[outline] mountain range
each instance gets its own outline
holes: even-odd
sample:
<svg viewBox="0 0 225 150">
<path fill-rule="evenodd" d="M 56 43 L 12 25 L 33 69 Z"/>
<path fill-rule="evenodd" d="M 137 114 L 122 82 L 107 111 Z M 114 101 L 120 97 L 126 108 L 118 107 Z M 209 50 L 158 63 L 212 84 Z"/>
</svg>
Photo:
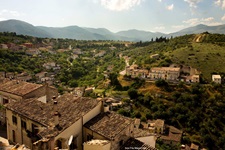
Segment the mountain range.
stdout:
<svg viewBox="0 0 225 150">
<path fill-rule="evenodd" d="M 91 28 L 75 26 L 61 27 L 53 27 L 37 26 L 33 26 L 33 25 L 23 21 L 15 20 L 7 20 L 5 21 L 0 21 L 0 32 L 15 32 L 18 34 L 27 35 L 36 37 L 49 38 L 65 38 L 81 40 L 110 40 L 133 41 L 149 41 L 153 38 L 154 39 L 157 37 L 169 37 L 173 36 L 174 37 L 189 34 L 194 34 L 201 33 L 207 31 L 210 33 L 216 33 L 225 34 L 225 25 L 213 26 L 209 26 L 201 24 L 192 27 L 186 28 L 177 32 L 172 33 L 168 34 L 157 32 L 142 31 L 133 29 L 132 30 L 122 31 L 115 33 L 112 32 L 107 29 L 103 28 Z"/>
</svg>

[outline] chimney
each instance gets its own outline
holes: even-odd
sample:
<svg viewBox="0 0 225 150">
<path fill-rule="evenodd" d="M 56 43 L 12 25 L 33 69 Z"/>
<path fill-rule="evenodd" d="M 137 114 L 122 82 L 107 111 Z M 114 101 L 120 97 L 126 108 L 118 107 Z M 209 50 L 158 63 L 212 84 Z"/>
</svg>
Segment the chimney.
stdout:
<svg viewBox="0 0 225 150">
<path fill-rule="evenodd" d="M 57 126 L 59 125 L 59 113 L 60 112 L 56 111 L 54 113 L 54 125 Z"/>
<path fill-rule="evenodd" d="M 53 109 L 55 113 L 57 110 L 57 104 L 58 102 L 57 101 L 53 99 L 54 101 Z"/>
</svg>

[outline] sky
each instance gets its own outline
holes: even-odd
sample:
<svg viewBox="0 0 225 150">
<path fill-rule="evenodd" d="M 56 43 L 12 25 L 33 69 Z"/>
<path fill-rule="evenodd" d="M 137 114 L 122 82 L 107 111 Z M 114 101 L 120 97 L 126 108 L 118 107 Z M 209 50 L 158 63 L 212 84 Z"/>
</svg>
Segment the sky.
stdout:
<svg viewBox="0 0 225 150">
<path fill-rule="evenodd" d="M 182 29 L 200 24 L 203 24 L 211 26 L 225 24 L 225 0 L 0 0 L 0 21 L 11 19 L 15 19 L 27 22 L 35 26 L 64 27 L 72 25 L 76 25 L 82 27 L 102 28 L 106 28 L 112 32 L 116 32 L 124 30 L 134 29 L 155 32 L 171 33 Z"/>
</svg>

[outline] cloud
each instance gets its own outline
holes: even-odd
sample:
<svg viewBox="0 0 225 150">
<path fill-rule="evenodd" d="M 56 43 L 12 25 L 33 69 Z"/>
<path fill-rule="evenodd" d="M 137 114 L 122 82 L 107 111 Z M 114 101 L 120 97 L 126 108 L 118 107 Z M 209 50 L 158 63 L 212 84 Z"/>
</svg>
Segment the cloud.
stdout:
<svg viewBox="0 0 225 150">
<path fill-rule="evenodd" d="M 174 9 L 174 4 L 172 4 L 168 6 L 167 5 L 166 9 L 171 11 L 172 10 Z"/>
<path fill-rule="evenodd" d="M 214 4 L 215 2 L 215 4 L 223 9 L 225 9 L 225 0 L 215 0 Z"/>
<path fill-rule="evenodd" d="M 162 0 L 157 0 L 160 2 L 162 2 Z"/>
<path fill-rule="evenodd" d="M 220 22 L 215 22 L 213 17 L 210 17 L 206 18 L 198 19 L 200 18 L 194 18 L 187 20 L 186 20 L 182 22 L 190 25 L 193 26 L 200 24 L 204 24 L 210 26 L 214 26 L 223 24 Z"/>
<path fill-rule="evenodd" d="M 189 3 L 189 6 L 193 8 L 197 8 L 197 4 L 203 0 L 183 0 L 188 3 Z"/>
<path fill-rule="evenodd" d="M 223 21 L 225 21 L 225 13 L 224 16 L 220 19 Z"/>
<path fill-rule="evenodd" d="M 159 30 L 164 30 L 166 28 L 163 26 L 157 26 L 159 27 L 155 27 L 154 29 Z"/>
<path fill-rule="evenodd" d="M 20 16 L 24 15 L 24 13 L 21 13 L 17 11 L 8 10 L 6 9 L 2 9 L 4 10 L 0 11 L 0 15 L 9 16 L 17 17 Z"/>
<path fill-rule="evenodd" d="M 138 5 L 144 0 L 100 0 L 100 4 L 106 8 L 113 11 L 119 11 L 128 10 L 133 7 Z"/>
<path fill-rule="evenodd" d="M 212 17 L 208 17 L 210 18 L 202 18 L 201 20 L 204 22 L 209 22 L 214 20 L 214 18 Z"/>
</svg>

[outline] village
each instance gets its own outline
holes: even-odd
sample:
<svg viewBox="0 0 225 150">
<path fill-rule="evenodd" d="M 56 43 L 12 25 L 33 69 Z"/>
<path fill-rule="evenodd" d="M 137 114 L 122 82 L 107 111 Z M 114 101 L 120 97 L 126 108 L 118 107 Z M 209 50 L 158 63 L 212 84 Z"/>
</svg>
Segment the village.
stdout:
<svg viewBox="0 0 225 150">
<path fill-rule="evenodd" d="M 156 118 L 143 121 L 139 118 L 129 118 L 115 112 L 114 108 L 126 106 L 121 99 L 94 93 L 97 98 L 88 97 L 94 90 L 96 86 L 86 86 L 69 88 L 61 93 L 55 86 L 62 83 L 56 78 L 62 70 L 62 66 L 56 61 L 46 61 L 39 67 L 43 68 L 40 72 L 33 74 L 26 72 L 21 72 L 23 73 L 0 71 L 0 105 L 2 106 L 0 110 L 0 122 L 2 127 L 0 138 L 0 148 L 7 149 L 28 149 L 37 150 L 41 149 L 58 150 L 62 149 L 93 150 L 112 150 L 143 149 L 156 150 L 156 143 L 160 142 L 171 145 L 178 146 L 182 150 L 206 150 L 196 143 L 182 144 L 185 132 L 167 123 L 162 119 Z M 189 85 L 196 83 L 201 83 L 201 71 L 189 66 L 172 64 L 168 67 L 152 67 L 149 69 L 142 68 L 135 64 L 130 65 L 126 60 L 127 56 L 117 57 L 122 60 L 124 59 L 126 64 L 124 74 L 132 79 L 136 78 L 143 79 L 147 82 L 153 83 L 158 80 L 164 80 L 169 83 L 174 84 L 184 83 Z M 41 52 L 46 52 L 54 54 L 67 52 L 70 53 L 66 60 L 72 67 L 74 59 L 78 59 L 85 53 L 82 49 L 69 47 L 62 49 L 53 50 L 52 44 L 40 45 L 35 45 L 31 43 L 25 43 L 21 45 L 11 44 L 1 44 L 0 49 L 9 49 L 15 51 L 23 51 L 28 57 L 43 57 Z M 85 61 L 101 57 L 107 54 L 107 50 L 91 50 L 91 57 L 84 56 Z M 108 79 L 110 73 L 114 70 L 114 65 L 108 65 L 103 72 L 104 79 Z M 218 74 L 213 74 L 211 79 L 213 83 L 222 84 L 222 77 Z M 113 52 L 117 47 L 111 46 L 107 48 Z M 151 58 L 157 58 L 159 54 L 154 54 Z"/>
</svg>

